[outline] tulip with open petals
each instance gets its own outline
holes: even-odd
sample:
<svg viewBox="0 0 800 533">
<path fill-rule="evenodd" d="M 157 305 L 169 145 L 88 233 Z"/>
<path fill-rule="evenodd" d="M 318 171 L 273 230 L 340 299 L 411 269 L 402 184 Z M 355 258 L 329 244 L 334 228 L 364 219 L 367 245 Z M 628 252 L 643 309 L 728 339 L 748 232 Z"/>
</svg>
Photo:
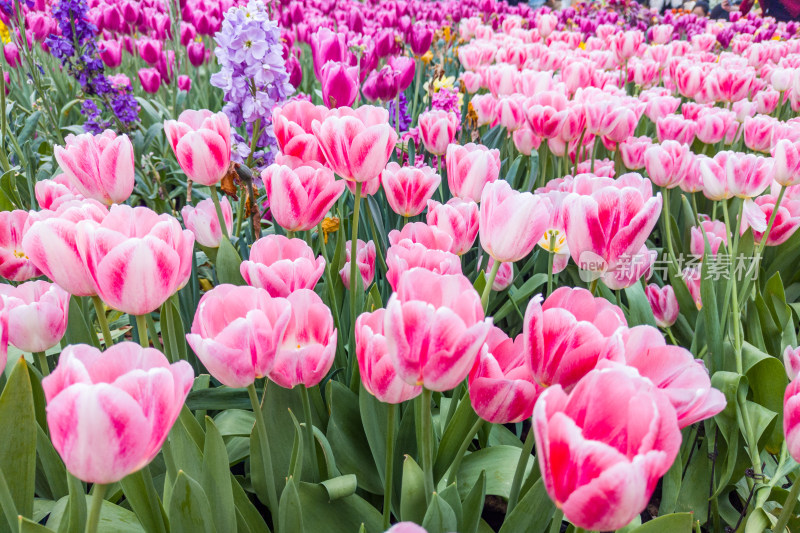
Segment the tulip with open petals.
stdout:
<svg viewBox="0 0 800 533">
<path fill-rule="evenodd" d="M 194 207 L 187 205 L 182 208 L 181 213 L 186 228 L 194 234 L 197 243 L 208 248 L 216 248 L 220 246 L 223 234 L 213 200 L 209 198 L 201 201 Z M 220 205 L 228 236 L 232 233 L 233 223 L 233 217 L 231 205 L 226 196 L 222 198 Z"/>
<path fill-rule="evenodd" d="M 283 155 L 296 157 L 305 162 L 314 161 L 325 163 L 325 157 L 321 150 L 312 130 L 312 124 L 314 120 L 323 121 L 328 109 L 322 106 L 316 106 L 307 100 L 293 99 L 280 106 L 273 108 L 272 119 L 274 134 Z"/>
<path fill-rule="evenodd" d="M 240 267 L 240 272 L 247 283 L 252 286 L 266 289 L 268 293 L 274 297 L 286 297 L 293 292 L 299 289 L 312 289 L 324 273 L 325 261 L 323 257 L 315 257 L 312 249 L 301 239 L 292 239 L 279 235 L 267 235 L 254 243 L 251 249 L 249 260 L 243 261 Z"/>
<path fill-rule="evenodd" d="M 221 112 L 216 113 L 206 110 L 185 110 L 178 119 L 165 121 L 164 130 L 180 166 L 188 178 L 201 185 L 214 186 L 225 176 L 228 171 L 231 159 L 231 131 L 228 116 Z"/>
<path fill-rule="evenodd" d="M 65 175 L 75 189 L 85 197 L 97 200 L 107 205 L 124 202 L 131 195 L 134 185 L 134 155 L 132 143 L 126 135 L 118 135 L 109 129 L 100 134 L 94 135 L 87 133 L 67 136 L 65 146 L 54 146 L 54 156 Z"/>
<path fill-rule="evenodd" d="M 222 284 L 205 293 L 199 302 L 190 333 L 186 335 L 186 340 L 208 371 L 223 384 L 232 387 L 245 387 L 251 385 L 256 379 L 264 377 L 272 370 L 278 343 L 282 337 L 291 315 L 291 306 L 285 298 L 273 298 L 263 289 L 252 287 Z"/>
<path fill-rule="evenodd" d="M 154 311 L 187 282 L 191 273 L 194 237 L 190 230 L 184 230 L 176 219 L 166 213 L 160 215 L 145 207 L 132 207 L 125 205 L 114 205 L 101 223 L 83 219 L 76 225 L 76 246 L 83 263 L 91 277 L 98 295 L 109 307 L 134 315 L 143 315 Z"/>
<path fill-rule="evenodd" d="M 20 210 L 0 211 L 0 276 L 12 281 L 24 281 L 39 276 L 40 272 L 36 265 L 25 252 L 23 242 L 34 221 L 28 211 Z"/>
<path fill-rule="evenodd" d="M 401 216 L 408 217 L 419 215 L 425 208 L 426 204 L 442 181 L 441 177 L 429 166 L 415 167 L 403 167 L 391 161 L 381 175 L 381 182 L 389 205 L 394 212 Z"/>
<path fill-rule="evenodd" d="M 426 218 L 428 224 L 448 234 L 452 239 L 451 253 L 461 256 L 472 248 L 479 229 L 479 207 L 477 203 L 471 200 L 463 200 L 459 198 L 451 198 L 445 205 L 433 200 L 428 201 L 428 210 Z"/>
<path fill-rule="evenodd" d="M 384 331 L 390 356 L 399 376 L 407 383 L 435 391 L 447 391 L 459 384 L 467 375 L 475 362 L 491 327 L 491 319 L 485 319 L 479 295 L 467 278 L 462 275 L 442 275 L 423 269 L 415 268 L 404 273 L 400 278 L 396 290 L 387 303 L 384 325 Z"/>
<path fill-rule="evenodd" d="M 275 164 L 269 166 L 261 174 L 270 204 L 270 209 L 275 222 L 288 231 L 308 231 L 317 226 L 341 195 L 345 187 L 344 180 L 336 180 L 333 171 L 314 161 L 292 168 L 288 166 Z"/>
<path fill-rule="evenodd" d="M 463 146 L 452 144 L 447 148 L 446 162 L 448 183 L 451 193 L 455 196 L 465 200 L 470 200 L 480 203 L 482 190 L 487 183 L 495 182 L 499 178 L 500 166 L 500 155 L 497 149 L 489 149 L 485 146 L 469 143 Z"/>
<path fill-rule="evenodd" d="M 337 342 L 337 331 L 334 327 L 333 317 L 330 310 L 315 292 L 305 289 L 298 289 L 289 295 L 287 299 L 291 305 L 291 317 L 277 348 L 274 367 L 269 374 L 270 379 L 284 388 L 292 388 L 300 383 L 308 387 L 316 386 L 327 374 L 333 363 Z"/>
<path fill-rule="evenodd" d="M 0 298 L 5 300 L 4 312 L 8 314 L 8 342 L 22 351 L 33 353 L 43 352 L 59 343 L 66 331 L 70 296 L 65 290 L 55 284 L 40 280 L 26 282 L 15 287 L 7 284 L 0 284 Z"/>
<path fill-rule="evenodd" d="M 84 482 L 107 484 L 116 482 L 144 467 L 155 458 L 177 418 L 195 378 L 191 366 L 184 360 L 170 365 L 163 353 L 151 348 L 144 349 L 135 343 L 125 342 L 111 347 L 103 353 L 89 345 L 70 345 L 61 352 L 57 369 L 41 381 L 47 402 L 47 422 L 52 443 L 70 473 Z"/>
<path fill-rule="evenodd" d="M 650 381 L 639 376 L 635 369 L 619 365 L 609 368 L 594 370 L 585 376 L 568 395 L 558 384 L 543 392 L 534 407 L 533 422 L 538 460 L 547 493 L 571 523 L 584 529 L 606 531 L 622 528 L 645 509 L 660 477 L 668 471 L 680 450 L 681 436 L 675 411 L 666 395 L 657 389 Z"/>
<path fill-rule="evenodd" d="M 525 363 L 525 359 L 521 335 L 514 339 L 509 338 L 501 329 L 493 326 L 487 338 L 486 344 L 469 376 L 469 393 L 471 404 L 478 415 L 485 420 L 498 424 L 515 423 L 531 417 L 535 402 L 542 389 L 535 381 L 529 367 Z"/>
<path fill-rule="evenodd" d="M 516 262 L 529 254 L 547 228 L 550 217 L 550 205 L 548 199 L 526 192 L 522 193 L 511 188 L 507 181 L 501 180 L 486 185 L 481 196 L 479 233 L 481 245 L 486 252 L 497 261 L 506 262 Z"/>
<path fill-rule="evenodd" d="M 401 403 L 412 399 L 421 393 L 421 387 L 408 384 L 398 377 L 388 353 L 387 345 L 384 333 L 384 323 L 385 309 L 380 308 L 371 313 L 362 313 L 356 320 L 355 332 L 356 354 L 359 366 L 361 380 L 366 390 L 382 402 L 393 404 Z"/>
</svg>

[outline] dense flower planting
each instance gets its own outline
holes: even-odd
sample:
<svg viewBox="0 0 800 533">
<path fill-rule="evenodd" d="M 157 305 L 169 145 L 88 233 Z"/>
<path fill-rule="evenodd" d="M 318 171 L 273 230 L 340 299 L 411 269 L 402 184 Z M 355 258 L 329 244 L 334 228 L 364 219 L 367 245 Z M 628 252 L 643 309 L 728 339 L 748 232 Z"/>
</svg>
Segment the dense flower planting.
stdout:
<svg viewBox="0 0 800 533">
<path fill-rule="evenodd" d="M 33 0 L 0 2 L 3 76 L 0 80 L 0 418 L 0 523 L 11 532 L 355 532 L 380 533 L 800 531 L 800 349 L 797 342 L 800 311 L 800 24 L 735 12 L 724 23 L 684 12 L 656 13 L 630 0 L 582 1 L 558 12 L 490 0 L 275 0 Z"/>
</svg>

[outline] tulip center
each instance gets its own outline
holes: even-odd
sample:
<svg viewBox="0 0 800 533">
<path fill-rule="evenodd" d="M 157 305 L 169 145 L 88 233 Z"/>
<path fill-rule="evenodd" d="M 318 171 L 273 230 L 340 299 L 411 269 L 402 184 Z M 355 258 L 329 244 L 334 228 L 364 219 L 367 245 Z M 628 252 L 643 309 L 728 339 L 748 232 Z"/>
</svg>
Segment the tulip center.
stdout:
<svg viewBox="0 0 800 533">
<path fill-rule="evenodd" d="M 23 251 L 15 250 L 14 253 L 14 257 L 27 260 L 29 259 L 28 257 Z"/>
<path fill-rule="evenodd" d="M 552 253 L 558 253 L 562 251 L 566 242 L 566 237 L 565 233 L 560 231 L 557 229 L 547 229 L 543 234 L 543 236 L 539 242 L 539 246 Z M 551 243 L 553 244 L 552 249 L 551 248 Z"/>
</svg>

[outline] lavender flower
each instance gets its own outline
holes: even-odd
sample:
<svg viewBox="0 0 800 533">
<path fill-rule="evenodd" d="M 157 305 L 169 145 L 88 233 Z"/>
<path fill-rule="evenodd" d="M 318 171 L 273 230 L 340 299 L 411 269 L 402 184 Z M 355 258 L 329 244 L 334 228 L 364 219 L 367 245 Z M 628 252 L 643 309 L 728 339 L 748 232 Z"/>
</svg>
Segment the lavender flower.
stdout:
<svg viewBox="0 0 800 533">
<path fill-rule="evenodd" d="M 215 36 L 216 47 L 215 51 L 221 70 L 211 76 L 211 85 L 223 90 L 226 104 L 223 109 L 234 127 L 243 128 L 249 138 L 253 138 L 256 124 L 258 128 L 253 156 L 255 165 L 260 168 L 273 160 L 277 144 L 272 130 L 271 117 L 273 108 L 287 99 L 295 90 L 290 84 L 283 54 L 283 45 L 281 41 L 281 32 L 277 22 L 271 20 L 264 4 L 259 0 L 249 1 L 246 7 L 232 7 L 226 14 L 220 31 Z M 250 148 L 234 136 L 233 142 L 238 148 L 234 151 L 241 160 L 249 156 Z"/>
<path fill-rule="evenodd" d="M 399 131 L 407 131 L 411 123 L 410 115 L 407 104 L 408 104 L 407 100 L 404 94 L 399 94 Z M 389 101 L 389 111 L 390 123 L 393 127 L 397 127 L 397 113 L 395 100 Z"/>
</svg>

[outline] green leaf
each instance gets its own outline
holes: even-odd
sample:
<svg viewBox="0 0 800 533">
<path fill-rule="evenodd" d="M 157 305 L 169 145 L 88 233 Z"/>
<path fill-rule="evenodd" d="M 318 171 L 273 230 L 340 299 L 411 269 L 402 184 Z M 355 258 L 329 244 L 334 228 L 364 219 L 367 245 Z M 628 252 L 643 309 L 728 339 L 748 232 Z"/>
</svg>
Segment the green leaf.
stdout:
<svg viewBox="0 0 800 533">
<path fill-rule="evenodd" d="M 88 344 L 98 347 L 97 335 L 87 322 L 83 311 L 81 308 L 81 299 L 77 297 L 70 297 L 69 308 L 68 325 L 65 334 L 65 339 L 68 344 Z"/>
<path fill-rule="evenodd" d="M 41 464 L 41 472 L 47 483 L 54 501 L 68 495 L 69 490 L 67 483 L 67 473 L 63 462 L 55 450 L 50 440 L 41 427 L 37 425 L 36 429 L 37 433 L 37 452 L 39 460 Z"/>
<path fill-rule="evenodd" d="M 634 530 L 634 533 L 660 533 L 664 532 L 677 533 L 691 533 L 693 524 L 693 515 L 690 513 L 675 513 L 661 516 L 645 523 Z"/>
<path fill-rule="evenodd" d="M 203 455 L 203 487 L 209 501 L 211 514 L 214 520 L 217 532 L 223 532 L 228 531 L 236 521 L 234 501 L 231 483 L 229 462 L 226 448 L 222 437 L 211 418 L 206 417 L 205 421 L 206 427 L 205 445 Z"/>
<path fill-rule="evenodd" d="M 434 480 L 437 481 L 443 477 L 453 462 L 462 444 L 478 418 L 467 395 L 458 404 L 455 413 L 447 427 L 444 431 L 441 441 L 439 445 L 433 468 Z"/>
<path fill-rule="evenodd" d="M 162 533 L 166 532 L 165 523 L 165 513 L 155 489 L 148 466 L 123 478 L 120 483 L 128 503 L 145 529 L 149 533 Z"/>
<path fill-rule="evenodd" d="M 437 494 L 452 510 L 455 514 L 457 525 L 455 531 L 463 531 L 463 509 L 461 500 L 455 483 L 453 483 Z"/>
<path fill-rule="evenodd" d="M 714 282 L 709 275 L 708 271 L 711 261 L 702 261 L 700 289 L 703 307 L 701 311 L 704 318 L 704 322 L 708 351 L 707 361 L 709 361 L 709 369 L 712 374 L 717 371 L 725 368 L 724 362 L 723 343 L 717 300 L 716 287 L 722 288 L 723 284 Z M 711 257 L 710 245 L 707 236 L 704 231 L 705 249 L 705 257 Z"/>
<path fill-rule="evenodd" d="M 464 500 L 462 508 L 462 522 L 461 529 L 462 533 L 477 533 L 481 515 L 483 510 L 486 492 L 486 481 L 485 472 L 482 471 L 475 483 L 472 489 Z"/>
<path fill-rule="evenodd" d="M 629 326 L 632 327 L 640 325 L 648 325 L 656 328 L 655 319 L 651 307 L 641 284 L 637 283 L 625 289 L 629 307 L 627 317 Z"/>
<path fill-rule="evenodd" d="M 285 531 L 313 533 L 323 532 L 328 533 L 351 533 L 360 529 L 362 523 L 368 533 L 379 533 L 383 531 L 381 514 L 369 503 L 355 494 L 338 499 L 334 501 L 329 500 L 328 491 L 321 485 L 302 482 L 297 485 L 297 491 L 302 513 L 302 524 L 304 530 L 287 528 L 285 521 L 281 521 L 281 529 Z"/>
<path fill-rule="evenodd" d="M 783 440 L 783 425 L 779 423 L 783 415 L 783 397 L 788 382 L 782 362 L 777 358 L 762 352 L 750 344 L 745 342 L 742 347 L 742 358 L 744 372 L 747 377 L 754 402 L 778 414 L 774 424 L 769 428 L 764 428 L 769 436 L 766 446 L 768 453 L 779 454 L 781 444 Z"/>
<path fill-rule="evenodd" d="M 543 480 L 539 479 L 518 503 L 506 518 L 499 533 L 520 533 L 546 531 L 547 524 L 551 522 L 555 510 L 555 506 L 550 499 L 544 486 Z"/>
<path fill-rule="evenodd" d="M 424 473 L 417 463 L 410 456 L 406 456 L 403 466 L 400 511 L 400 520 L 421 523 L 425 515 L 426 503 L 424 484 Z"/>
<path fill-rule="evenodd" d="M 295 438 L 292 449 L 292 453 L 289 468 L 288 475 L 297 479 L 301 479 L 302 474 L 303 460 L 305 447 L 304 442 L 304 434 L 299 423 L 290 408 L 289 411 L 295 430 Z"/>
<path fill-rule="evenodd" d="M 282 531 L 302 533 L 304 530 L 304 512 L 297 489 L 297 485 L 293 477 L 289 477 L 282 494 L 280 498 L 279 509 L 279 517 L 280 527 Z"/>
<path fill-rule="evenodd" d="M 18 520 L 18 529 L 20 533 L 52 533 L 53 530 L 46 527 L 19 515 Z"/>
<path fill-rule="evenodd" d="M 100 516 L 97 532 L 134 533 L 141 533 L 146 531 L 140 523 L 135 514 L 127 509 L 108 501 L 104 500 L 101 507 Z M 69 521 L 65 520 L 68 506 L 68 497 L 63 497 L 55 505 L 52 510 L 46 524 L 49 530 L 60 530 L 62 523 L 65 524 Z M 90 504 L 91 496 L 84 494 L 82 498 L 84 508 Z M 83 526 L 77 529 L 70 528 L 71 532 L 79 533 L 83 532 Z"/>
<path fill-rule="evenodd" d="M 391 428 L 387 427 L 388 421 L 389 405 L 380 401 L 367 391 L 362 384 L 359 394 L 359 410 L 363 427 L 377 470 L 382 485 L 384 481 L 384 467 L 386 460 L 386 454 L 387 434 L 396 435 L 398 424 Z"/>
<path fill-rule="evenodd" d="M 241 259 L 238 253 L 229 239 L 223 236 L 219 248 L 215 266 L 218 279 L 220 283 L 227 283 L 235 285 L 246 285 L 240 271 Z"/>
<path fill-rule="evenodd" d="M 521 449 L 513 446 L 494 446 L 479 450 L 464 457 L 457 476 L 458 488 L 461 495 L 465 496 L 475 484 L 482 471 L 485 471 L 487 483 L 486 493 L 507 498 L 510 492 L 512 480 L 521 454 Z M 532 468 L 533 461 L 529 461 L 525 475 L 529 473 Z"/>
<path fill-rule="evenodd" d="M 508 301 L 502 305 L 498 311 L 494 313 L 493 317 L 496 324 L 516 309 L 524 309 L 531 296 L 541 287 L 547 283 L 547 276 L 544 272 L 532 275 L 520 288 L 510 287 L 508 294 Z"/>
<path fill-rule="evenodd" d="M 32 516 L 35 487 L 36 453 L 36 429 L 38 425 L 36 421 L 31 381 L 27 363 L 21 357 L 14 366 L 0 398 L 0 425 L 3 429 L 0 439 L 0 471 L 6 480 L 10 480 L 9 489 L 18 514 L 25 516 Z M 16 523 L 18 517 L 14 516 L 11 519 Z"/>
<path fill-rule="evenodd" d="M 0 472 L 0 509 L 3 513 L 11 531 L 17 532 L 18 528 L 18 524 L 16 519 L 19 515 L 7 482 L 7 478 L 1 470 Z M 2 522 L 0 522 L 0 526 L 2 526 Z M 5 528 L 0 528 L 0 529 L 5 530 Z"/>
<path fill-rule="evenodd" d="M 430 504 L 426 512 L 421 526 L 429 533 L 447 533 L 457 531 L 457 519 L 454 510 L 436 493 L 434 493 Z"/>
<path fill-rule="evenodd" d="M 211 515 L 210 503 L 200 484 L 182 471 L 179 471 L 173 488 L 168 506 L 168 514 L 171 533 L 214 533 L 216 530 L 214 526 L 215 522 Z M 229 526 L 235 523 L 231 522 Z"/>
<path fill-rule="evenodd" d="M 323 481 L 321 484 L 325 489 L 327 493 L 329 501 L 333 501 L 348 497 L 356 492 L 357 486 L 357 480 L 356 476 L 352 474 L 341 476 Z"/>
<path fill-rule="evenodd" d="M 255 533 L 260 532 L 270 532 L 262 515 L 251 501 L 247 494 L 237 481 L 233 474 L 229 474 L 237 515 L 237 520 L 240 518 L 247 526 L 251 532 Z"/>
</svg>

